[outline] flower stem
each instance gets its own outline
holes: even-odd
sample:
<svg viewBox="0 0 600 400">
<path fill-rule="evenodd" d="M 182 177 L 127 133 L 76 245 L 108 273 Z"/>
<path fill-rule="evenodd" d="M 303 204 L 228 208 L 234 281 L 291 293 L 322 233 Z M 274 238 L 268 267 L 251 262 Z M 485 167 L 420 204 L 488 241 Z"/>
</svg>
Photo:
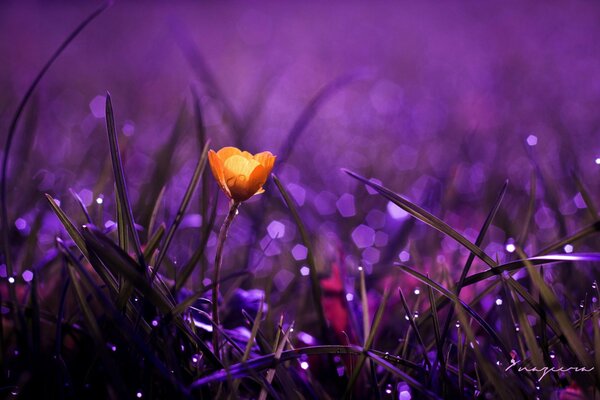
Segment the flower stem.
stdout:
<svg viewBox="0 0 600 400">
<path fill-rule="evenodd" d="M 218 311 L 218 297 L 219 291 L 220 271 L 222 260 L 224 244 L 227 237 L 228 231 L 237 212 L 240 204 L 240 202 L 234 201 L 231 204 L 229 211 L 220 229 L 217 244 L 214 266 L 213 286 L 212 297 L 212 316 L 214 325 L 213 328 L 213 347 L 215 355 L 219 358 L 218 333 L 218 327 L 220 323 Z"/>
</svg>

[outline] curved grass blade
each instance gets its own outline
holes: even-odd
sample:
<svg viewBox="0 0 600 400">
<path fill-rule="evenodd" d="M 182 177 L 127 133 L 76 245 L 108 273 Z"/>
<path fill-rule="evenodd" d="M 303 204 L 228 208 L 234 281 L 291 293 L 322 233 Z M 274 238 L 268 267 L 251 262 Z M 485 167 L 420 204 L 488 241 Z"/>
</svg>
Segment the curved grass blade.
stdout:
<svg viewBox="0 0 600 400">
<path fill-rule="evenodd" d="M 438 395 L 432 392 L 428 389 L 420 382 L 415 379 L 411 376 L 403 371 L 399 369 L 389 362 L 375 353 L 369 350 L 366 351 L 366 356 L 373 360 L 376 363 L 390 372 L 398 376 L 411 387 L 426 396 L 426 398 L 433 399 L 441 399 Z"/>
<path fill-rule="evenodd" d="M 156 264 L 152 271 L 150 281 L 153 281 L 167 252 L 176 231 L 179 226 L 188 207 L 190 201 L 206 166 L 208 150 L 211 141 L 207 141 L 202 151 L 201 156 L 196 166 L 192 177 L 177 212 L 174 220 L 169 229 L 163 246 L 158 257 Z"/>
<path fill-rule="evenodd" d="M 498 275 L 506 271 L 510 272 L 515 271 L 527 266 L 527 263 L 536 266 L 561 262 L 574 261 L 581 261 L 600 262 L 600 253 L 572 253 L 570 254 L 559 254 L 540 256 L 517 260 L 504 264 L 498 266 L 492 269 L 489 269 L 483 272 L 472 275 L 465 279 L 464 286 L 468 286 L 479 282 L 495 275 Z"/>
<path fill-rule="evenodd" d="M 525 258 L 524 262 L 532 282 L 538 289 L 541 297 L 550 311 L 552 316 L 556 319 L 562 333 L 565 336 L 571 350 L 585 366 L 591 366 L 593 362 L 576 332 L 572 323 L 553 292 L 544 281 L 538 270 L 534 268 L 533 264 Z M 521 253 L 520 250 L 516 249 Z"/>
<path fill-rule="evenodd" d="M 274 366 L 274 353 L 258 357 L 244 363 L 240 363 L 232 365 L 228 368 L 228 371 L 220 370 L 207 375 L 193 382 L 190 386 L 192 390 L 212 383 L 222 382 L 228 379 L 228 375 L 233 379 L 243 378 L 254 371 L 262 371 Z M 348 355 L 359 356 L 363 354 L 363 348 L 356 346 L 323 345 L 299 348 L 283 351 L 280 358 L 280 362 L 297 359 L 304 355 L 325 355 L 329 354 L 336 355 Z M 422 372 L 422 367 L 421 367 L 409 361 L 384 353 L 372 350 L 373 354 L 375 354 L 388 362 L 409 367 Z"/>
<path fill-rule="evenodd" d="M 550 245 L 545 248 L 535 255 L 538 256 L 546 255 L 552 252 L 563 248 L 567 244 L 573 243 L 593 233 L 600 232 L 600 221 L 596 221 L 596 222 L 578 231 L 573 234 Z"/>
<path fill-rule="evenodd" d="M 146 272 L 146 265 L 144 260 L 139 237 L 136 227 L 130 202 L 120 153 L 115 124 L 114 114 L 110 95 L 107 91 L 106 100 L 106 118 L 107 132 L 114 175 L 118 201 L 123 211 L 123 215 L 128 229 L 134 241 L 134 249 L 141 267 Z"/>
<path fill-rule="evenodd" d="M 132 325 L 127 321 L 104 293 L 101 288 L 96 285 L 90 275 L 79 261 L 75 259 L 73 255 L 66 246 L 62 245 L 62 249 L 70 260 L 72 264 L 78 268 L 78 273 L 86 279 L 82 280 L 87 287 L 87 292 L 94 292 L 95 296 L 102 305 L 105 310 L 107 315 L 111 318 L 116 328 L 122 332 L 129 340 L 133 344 L 140 350 L 167 382 L 171 383 L 185 398 L 189 398 L 187 390 L 174 376 L 152 350 L 148 347 L 143 339 L 139 337 Z M 71 272 L 71 278 L 76 288 L 81 285 L 80 281 Z M 106 347 L 103 341 L 99 344 L 106 353 Z M 93 317 L 93 311 L 88 307 L 88 313 L 91 312 Z"/>
<path fill-rule="evenodd" d="M 374 189 L 381 195 L 407 212 L 416 218 L 453 239 L 462 245 L 492 268 L 497 264 L 480 248 L 471 242 L 447 224 L 441 220 L 415 204 L 405 199 L 392 191 L 357 174 L 346 169 L 342 169 L 342 171 Z"/>
<path fill-rule="evenodd" d="M 508 187 L 508 181 L 505 182 L 492 208 L 488 214 L 480 230 L 475 242 L 475 246 L 480 247 L 490 226 L 496 215 L 500 207 L 500 205 Z M 474 253 L 470 252 L 458 282 L 454 291 L 457 297 L 459 297 L 469 271 L 475 258 Z M 441 351 L 446 341 L 447 336 L 453 316 L 453 308 L 450 308 L 444 324 L 443 329 L 441 332 L 438 352 L 438 356 L 441 356 Z M 439 357 L 439 361 L 444 364 L 441 357 Z"/>
<path fill-rule="evenodd" d="M 92 225 L 85 225 L 83 229 L 83 237 L 89 250 L 95 254 L 114 275 L 121 275 L 130 282 L 137 289 L 154 305 L 163 313 L 168 313 L 173 308 L 168 299 L 160 294 L 156 289 L 152 288 L 149 282 L 141 272 L 138 264 L 127 254 L 113 242 Z"/>
<path fill-rule="evenodd" d="M 507 360 L 511 359 L 510 353 L 505 345 L 492 327 L 477 313 L 473 309 L 454 294 L 431 279 L 412 269 L 406 266 L 398 264 L 394 264 L 402 270 L 408 273 L 420 281 L 429 286 L 448 298 L 454 303 L 460 305 L 469 315 L 475 319 L 494 341 Z"/>
<path fill-rule="evenodd" d="M 273 179 L 277 187 L 281 194 L 286 205 L 290 211 L 300 233 L 303 244 L 308 250 L 306 259 L 309 267 L 309 271 L 311 282 L 311 291 L 315 308 L 320 322 L 322 337 L 325 338 L 328 336 L 327 325 L 321 299 L 321 288 L 317 272 L 317 268 L 314 256 L 314 253 L 311 241 L 305 226 L 301 219 L 297 209 L 293 201 L 276 175 L 272 174 Z"/>
</svg>

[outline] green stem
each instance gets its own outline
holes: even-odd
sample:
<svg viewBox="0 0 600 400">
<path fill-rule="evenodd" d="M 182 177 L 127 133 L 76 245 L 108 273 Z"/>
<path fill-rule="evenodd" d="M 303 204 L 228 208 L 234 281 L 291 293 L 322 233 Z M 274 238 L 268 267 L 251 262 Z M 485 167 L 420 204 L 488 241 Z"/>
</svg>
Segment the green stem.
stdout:
<svg viewBox="0 0 600 400">
<path fill-rule="evenodd" d="M 212 297 L 212 316 L 215 327 L 213 329 L 213 344 L 214 354 L 219 358 L 218 331 L 216 327 L 220 325 L 218 310 L 218 299 L 220 275 L 220 270 L 222 262 L 223 250 L 228 231 L 236 214 L 237 214 L 240 202 L 234 201 L 231 204 L 228 214 L 223 223 L 220 229 L 217 244 L 214 266 L 213 286 Z"/>
</svg>

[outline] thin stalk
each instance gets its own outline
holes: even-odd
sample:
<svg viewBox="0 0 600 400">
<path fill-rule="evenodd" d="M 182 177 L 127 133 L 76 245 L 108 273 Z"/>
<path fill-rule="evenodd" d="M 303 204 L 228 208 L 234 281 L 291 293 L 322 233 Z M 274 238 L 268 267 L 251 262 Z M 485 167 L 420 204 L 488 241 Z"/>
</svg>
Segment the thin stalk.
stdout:
<svg viewBox="0 0 600 400">
<path fill-rule="evenodd" d="M 220 269 L 222 262 L 224 244 L 227 237 L 227 234 L 235 216 L 237 214 L 240 203 L 234 200 L 231 204 L 228 214 L 221 227 L 219 233 L 215 258 L 212 297 L 212 316 L 215 326 L 219 326 L 218 303 L 219 284 L 220 276 Z M 213 345 L 214 353 L 218 358 L 219 353 L 218 344 L 218 334 L 217 329 L 213 329 Z"/>
</svg>

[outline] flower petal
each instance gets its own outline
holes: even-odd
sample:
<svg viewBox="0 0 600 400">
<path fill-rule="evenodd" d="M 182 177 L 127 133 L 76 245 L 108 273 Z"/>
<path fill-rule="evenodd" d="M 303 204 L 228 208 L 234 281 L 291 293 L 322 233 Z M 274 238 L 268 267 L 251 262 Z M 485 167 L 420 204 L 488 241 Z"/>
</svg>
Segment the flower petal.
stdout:
<svg viewBox="0 0 600 400">
<path fill-rule="evenodd" d="M 208 155 L 210 167 L 214 177 L 221 188 L 230 198 L 231 196 L 229 190 L 226 185 L 225 182 L 223 167 L 223 162 L 219 156 L 213 150 L 209 150 Z"/>
<path fill-rule="evenodd" d="M 267 175 L 270 174 L 270 173 L 273 168 L 276 158 L 271 152 L 267 151 L 254 155 L 254 159 L 258 161 L 264 167 L 268 170 Z"/>
<path fill-rule="evenodd" d="M 220 159 L 224 162 L 229 158 L 234 155 L 238 155 L 242 154 L 241 150 L 237 149 L 239 148 L 228 146 L 230 147 L 224 147 L 220 149 L 217 153 Z"/>
</svg>

